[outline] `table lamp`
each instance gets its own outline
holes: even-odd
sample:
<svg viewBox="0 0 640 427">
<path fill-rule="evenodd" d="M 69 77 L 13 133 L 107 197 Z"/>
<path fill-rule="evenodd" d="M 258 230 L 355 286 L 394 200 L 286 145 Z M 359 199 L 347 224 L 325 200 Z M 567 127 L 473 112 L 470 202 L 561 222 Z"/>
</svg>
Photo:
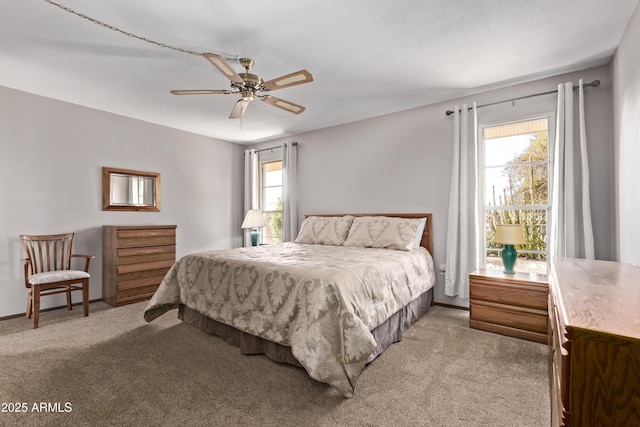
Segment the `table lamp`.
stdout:
<svg viewBox="0 0 640 427">
<path fill-rule="evenodd" d="M 497 225 L 495 233 L 494 242 L 499 244 L 503 244 L 502 257 L 504 268 L 505 268 L 504 273 L 508 274 L 512 274 L 516 273 L 513 269 L 517 258 L 517 252 L 514 245 L 521 245 L 525 243 L 525 237 L 523 229 L 520 224 L 505 224 L 501 225 Z"/>
<path fill-rule="evenodd" d="M 252 230 L 250 234 L 252 246 L 257 246 L 259 239 L 259 228 L 268 225 L 261 211 L 257 209 L 250 209 L 247 213 L 241 226 L 242 229 L 251 228 Z"/>
</svg>

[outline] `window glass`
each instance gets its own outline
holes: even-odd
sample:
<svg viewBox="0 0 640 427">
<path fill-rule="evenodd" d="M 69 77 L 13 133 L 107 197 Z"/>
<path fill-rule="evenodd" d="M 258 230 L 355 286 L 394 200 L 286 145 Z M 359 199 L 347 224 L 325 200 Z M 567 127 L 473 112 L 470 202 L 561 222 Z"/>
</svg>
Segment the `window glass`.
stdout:
<svg viewBox="0 0 640 427">
<path fill-rule="evenodd" d="M 483 219 L 485 223 L 481 235 L 484 248 L 482 255 L 482 264 L 488 269 L 503 269 L 501 257 L 502 245 L 494 243 L 494 235 L 497 224 L 522 224 L 527 242 L 523 245 L 515 245 L 518 252 L 518 259 L 515 266 L 515 271 L 547 274 L 547 242 L 549 206 L 549 196 L 548 189 L 550 165 L 549 140 L 550 117 L 538 117 L 533 119 L 492 125 L 484 125 L 481 130 L 481 165 L 479 169 L 480 195 Z"/>
<path fill-rule="evenodd" d="M 268 225 L 261 230 L 261 239 L 263 244 L 274 244 L 282 242 L 282 165 L 282 161 L 262 162 L 261 169 L 261 198 L 260 202 L 262 211 L 266 218 Z"/>
</svg>

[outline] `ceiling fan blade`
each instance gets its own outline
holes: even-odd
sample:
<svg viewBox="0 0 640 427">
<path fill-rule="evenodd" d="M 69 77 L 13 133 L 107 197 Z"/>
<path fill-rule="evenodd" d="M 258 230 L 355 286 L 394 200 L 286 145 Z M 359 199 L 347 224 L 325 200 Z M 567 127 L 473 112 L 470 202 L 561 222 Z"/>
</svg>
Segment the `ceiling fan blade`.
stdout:
<svg viewBox="0 0 640 427">
<path fill-rule="evenodd" d="M 261 98 L 264 102 L 268 104 L 282 109 L 289 112 L 296 114 L 300 114 L 305 111 L 305 107 L 285 100 L 268 95 Z"/>
<path fill-rule="evenodd" d="M 250 101 L 247 99 L 240 99 L 235 105 L 232 111 L 229 116 L 229 119 L 234 119 L 242 117 Z"/>
<path fill-rule="evenodd" d="M 235 93 L 228 90 L 171 90 L 170 93 L 176 95 L 196 95 L 217 94 L 228 94 Z"/>
<path fill-rule="evenodd" d="M 209 53 L 203 53 L 202 55 L 213 65 L 220 71 L 230 80 L 234 82 L 242 84 L 244 81 L 231 66 L 223 57 L 217 54 Z"/>
<path fill-rule="evenodd" d="M 306 70 L 300 70 L 300 71 L 276 78 L 263 83 L 261 86 L 266 90 L 275 90 L 293 86 L 306 83 L 314 81 L 312 75 Z"/>
</svg>

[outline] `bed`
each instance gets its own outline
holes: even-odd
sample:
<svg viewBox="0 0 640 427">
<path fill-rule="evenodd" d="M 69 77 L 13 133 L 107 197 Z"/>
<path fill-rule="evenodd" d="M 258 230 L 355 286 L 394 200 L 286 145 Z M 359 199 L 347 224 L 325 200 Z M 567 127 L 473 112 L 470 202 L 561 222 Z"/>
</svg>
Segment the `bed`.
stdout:
<svg viewBox="0 0 640 427">
<path fill-rule="evenodd" d="M 273 360 L 303 367 L 312 378 L 329 384 L 346 397 L 353 396 L 356 382 L 364 367 L 393 343 L 401 340 L 403 333 L 429 310 L 432 304 L 435 275 L 432 254 L 432 231 L 431 214 L 347 214 L 343 215 L 307 215 L 295 242 L 246 248 L 208 251 L 185 255 L 173 265 L 145 309 L 144 318 L 148 322 L 177 307 L 179 318 L 240 348 L 243 354 L 264 354 Z"/>
</svg>

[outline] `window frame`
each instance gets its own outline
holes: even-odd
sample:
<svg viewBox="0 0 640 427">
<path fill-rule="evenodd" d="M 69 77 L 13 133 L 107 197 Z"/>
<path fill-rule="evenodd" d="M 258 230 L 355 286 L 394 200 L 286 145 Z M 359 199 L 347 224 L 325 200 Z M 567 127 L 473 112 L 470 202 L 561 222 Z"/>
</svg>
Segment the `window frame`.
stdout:
<svg viewBox="0 0 640 427">
<path fill-rule="evenodd" d="M 556 119 L 555 111 L 536 114 L 530 114 L 518 117 L 502 119 L 478 124 L 477 188 L 477 205 L 480 230 L 478 230 L 478 261 L 481 268 L 487 268 L 487 255 L 491 248 L 487 247 L 487 215 L 488 211 L 503 210 L 530 211 L 542 210 L 546 211 L 546 236 L 547 242 L 546 251 L 521 250 L 517 253 L 545 253 L 547 274 L 550 266 L 548 239 L 550 231 L 550 221 L 552 196 L 551 189 L 555 145 Z M 508 205 L 494 206 L 489 209 L 485 197 L 485 184 L 486 156 L 484 130 L 489 128 L 523 122 L 532 121 L 546 118 L 548 125 L 548 152 L 547 163 L 548 199 L 546 205 Z"/>
<path fill-rule="evenodd" d="M 260 209 L 264 216 L 268 219 L 270 214 L 279 213 L 282 215 L 283 211 L 281 210 L 267 210 L 265 207 L 265 189 L 278 187 L 283 188 L 283 183 L 278 186 L 272 186 L 266 187 L 265 182 L 265 172 L 266 174 L 265 166 L 276 163 L 280 163 L 281 165 L 280 171 L 282 171 L 282 156 L 269 156 L 269 158 L 261 159 L 259 163 L 259 175 L 258 184 L 259 190 L 258 201 Z M 260 243 L 264 245 L 265 231 L 260 234 Z M 282 243 L 282 234 L 278 239 L 278 243 Z M 267 220 L 267 227 L 269 227 Z M 269 238 L 275 238 L 274 236 Z"/>
</svg>

